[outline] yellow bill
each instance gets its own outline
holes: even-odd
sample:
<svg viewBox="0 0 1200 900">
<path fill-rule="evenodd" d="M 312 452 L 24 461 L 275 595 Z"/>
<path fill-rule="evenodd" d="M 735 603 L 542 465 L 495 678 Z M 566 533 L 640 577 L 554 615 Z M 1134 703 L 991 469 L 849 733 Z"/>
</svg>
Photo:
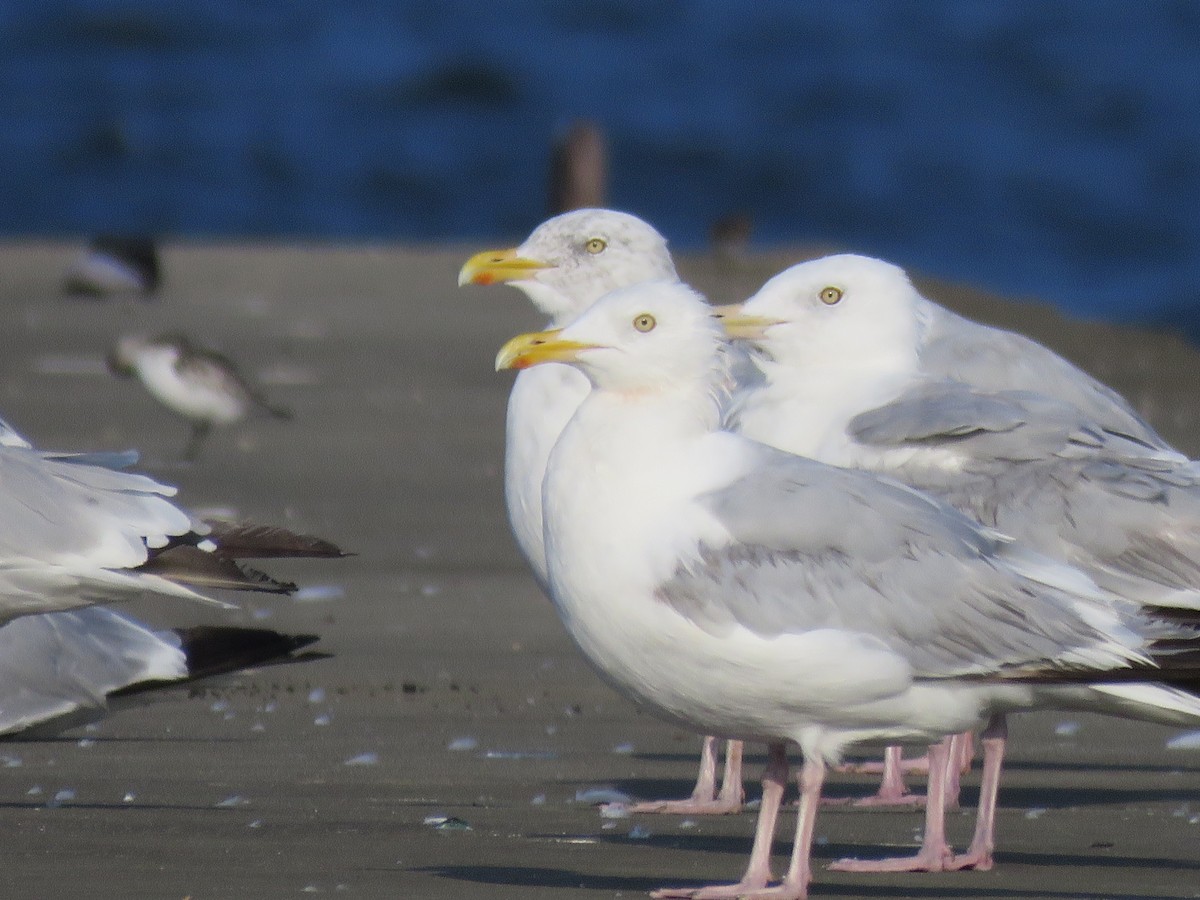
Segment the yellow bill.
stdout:
<svg viewBox="0 0 1200 900">
<path fill-rule="evenodd" d="M 758 340 L 764 338 L 767 330 L 774 325 L 783 324 L 784 320 L 766 317 L 743 314 L 741 303 L 714 307 L 714 314 L 720 321 L 728 337 L 735 340 Z"/>
<path fill-rule="evenodd" d="M 469 284 L 485 285 L 520 280 L 539 270 L 554 267 L 550 264 L 528 258 L 519 256 L 515 248 L 504 250 L 487 250 L 472 256 L 463 266 L 459 273 L 458 282 L 459 287 Z"/>
<path fill-rule="evenodd" d="M 597 345 L 560 339 L 561 329 L 518 335 L 507 342 L 500 350 L 496 358 L 495 367 L 497 371 L 508 369 L 519 370 L 545 363 L 560 363 L 573 361 L 579 352 L 589 349 L 595 349 Z"/>
</svg>

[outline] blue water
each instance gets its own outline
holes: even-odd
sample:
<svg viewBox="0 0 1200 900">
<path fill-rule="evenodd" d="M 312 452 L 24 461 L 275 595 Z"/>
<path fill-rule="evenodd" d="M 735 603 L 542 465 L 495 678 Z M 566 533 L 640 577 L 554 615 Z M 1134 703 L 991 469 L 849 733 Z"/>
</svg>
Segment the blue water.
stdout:
<svg viewBox="0 0 1200 900">
<path fill-rule="evenodd" d="M 80 235 L 111 229 L 191 236 L 492 241 L 519 237 L 543 217 L 549 140 L 577 116 L 595 119 L 607 130 L 612 163 L 611 204 L 648 217 L 680 248 L 702 247 L 710 221 L 733 210 L 752 214 L 756 245 L 814 241 L 880 255 L 926 272 L 1047 299 L 1086 315 L 1169 323 L 1200 336 L 1200 6 L 1193 2 L 1057 2 L 714 0 L 561 0 L 473 3 L 462 0 L 312 0 L 289 3 L 246 0 L 10 0 L 0 8 L 0 235 Z"/>
</svg>

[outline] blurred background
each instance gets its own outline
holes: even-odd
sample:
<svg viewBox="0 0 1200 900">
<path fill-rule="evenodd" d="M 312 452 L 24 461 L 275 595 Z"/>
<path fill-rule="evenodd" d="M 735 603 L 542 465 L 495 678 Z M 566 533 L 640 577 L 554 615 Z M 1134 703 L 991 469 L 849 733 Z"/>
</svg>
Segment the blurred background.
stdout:
<svg viewBox="0 0 1200 900">
<path fill-rule="evenodd" d="M 921 272 L 1049 301 L 1082 316 L 1164 325 L 1200 336 L 1200 5 L 1194 2 L 844 0 L 840 2 L 665 0 L 470 2 L 466 0 L 195 0 L 10 0 L 0 8 L 0 237 L 79 238 L 110 231 L 190 239 L 472 244 L 519 238 L 547 215 L 547 177 L 554 143 L 583 130 L 590 153 L 607 165 L 600 200 L 653 221 L 679 250 L 701 250 L 714 241 L 736 247 L 820 246 L 876 254 Z"/>
</svg>

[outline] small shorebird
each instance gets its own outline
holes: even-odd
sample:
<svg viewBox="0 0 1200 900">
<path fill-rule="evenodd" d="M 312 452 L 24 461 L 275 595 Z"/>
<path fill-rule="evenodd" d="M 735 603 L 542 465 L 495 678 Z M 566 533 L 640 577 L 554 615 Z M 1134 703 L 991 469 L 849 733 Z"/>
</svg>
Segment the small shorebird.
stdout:
<svg viewBox="0 0 1200 900">
<path fill-rule="evenodd" d="M 64 276 L 63 291 L 69 295 L 84 296 L 100 299 L 119 294 L 148 297 L 156 291 L 161 281 L 161 270 L 156 244 L 148 237 L 100 235 L 91 241 L 89 247 L 68 265 Z"/>
<path fill-rule="evenodd" d="M 149 393 L 164 406 L 191 423 L 193 432 L 184 452 L 185 459 L 194 460 L 203 441 L 213 426 L 225 426 L 242 420 L 258 409 L 277 419 L 291 419 L 292 411 L 271 403 L 239 374 L 233 363 L 222 355 L 195 345 L 183 335 L 165 335 L 153 338 L 129 336 L 120 339 L 109 356 L 109 367 L 114 374 L 137 377 Z"/>
</svg>

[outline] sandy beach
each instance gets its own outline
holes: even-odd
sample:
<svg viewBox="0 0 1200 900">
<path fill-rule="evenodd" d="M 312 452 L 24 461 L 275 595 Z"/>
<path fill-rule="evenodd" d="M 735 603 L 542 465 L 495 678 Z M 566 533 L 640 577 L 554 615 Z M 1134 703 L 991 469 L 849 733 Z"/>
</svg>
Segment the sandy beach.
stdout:
<svg viewBox="0 0 1200 900">
<path fill-rule="evenodd" d="M 457 268 L 475 248 L 175 245 L 164 250 L 164 287 L 157 300 L 74 301 L 59 296 L 59 277 L 79 246 L 62 243 L 0 244 L 0 413 L 42 448 L 141 450 L 143 470 L 179 486 L 184 505 L 286 524 L 331 538 L 358 555 L 346 560 L 270 566 L 305 586 L 294 598 L 240 597 L 242 615 L 166 603 L 139 606 L 136 613 L 161 626 L 207 621 L 316 633 L 330 658 L 227 678 L 48 740 L 0 743 L 0 827 L 5 835 L 0 894 L 6 897 L 225 898 L 325 895 L 402 898 L 638 897 L 658 885 L 737 880 L 749 849 L 754 813 L 713 819 L 642 816 L 608 820 L 578 795 L 608 787 L 636 797 L 683 796 L 691 787 L 699 739 L 642 715 L 601 683 L 574 649 L 528 574 L 509 536 L 502 496 L 503 420 L 510 375 L 491 371 L 501 342 L 541 323 L 523 298 L 509 287 L 456 289 Z M 1014 719 L 1007 780 L 1000 791 L 998 866 L 993 872 L 886 876 L 817 872 L 815 898 L 1179 898 L 1200 896 L 1200 749 L 1171 749 L 1172 729 L 1083 715 L 1049 713 Z M 920 281 L 929 296 L 977 318 L 1025 331 L 1073 359 L 1127 395 L 1181 449 L 1200 456 L 1200 354 L 1175 336 L 1065 319 L 1038 303 L 1007 302 L 970 288 Z M 231 356 L 275 399 L 296 411 L 292 423 L 262 418 L 214 434 L 194 466 L 179 462 L 188 427 L 159 408 L 137 385 L 107 375 L 103 357 L 119 334 L 180 331 Z M 916 843 L 920 811 L 824 810 L 817 823 L 819 865 L 848 854 L 877 857 Z M 734 262 L 685 257 L 680 272 L 718 303 L 740 299 L 802 253 L 767 253 Z M 977 771 L 967 778 L 966 809 L 952 814 L 951 838 L 965 846 L 972 824 Z M 871 779 L 839 775 L 828 792 L 867 793 Z M 776 849 L 786 854 L 794 821 L 788 813 Z M 763 748 L 755 748 L 747 774 L 759 777 Z"/>
</svg>

